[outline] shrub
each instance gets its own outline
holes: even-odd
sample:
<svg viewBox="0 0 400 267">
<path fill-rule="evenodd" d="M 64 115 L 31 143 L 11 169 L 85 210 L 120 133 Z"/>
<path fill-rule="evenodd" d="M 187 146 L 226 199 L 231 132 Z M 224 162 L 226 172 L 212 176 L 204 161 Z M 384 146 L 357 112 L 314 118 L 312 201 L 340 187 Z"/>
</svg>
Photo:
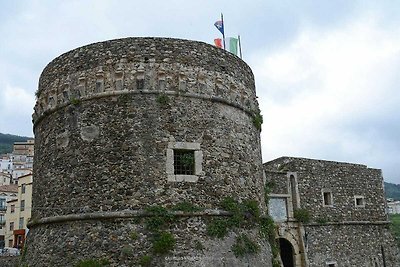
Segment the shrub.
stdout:
<svg viewBox="0 0 400 267">
<path fill-rule="evenodd" d="M 168 210 L 162 207 L 158 206 L 152 206 L 146 208 L 146 212 L 151 213 L 152 216 L 147 217 L 145 221 L 146 229 L 150 230 L 151 231 L 157 231 L 164 227 L 170 222 L 173 220 L 173 216 L 168 212 Z"/>
<path fill-rule="evenodd" d="M 176 241 L 174 237 L 171 233 L 167 232 L 160 232 L 154 236 L 153 243 L 153 249 L 155 253 L 161 254 L 165 254 L 167 253 L 174 248 Z"/>
<path fill-rule="evenodd" d="M 263 122 L 263 117 L 259 112 L 254 115 L 252 120 L 255 127 L 260 131 L 261 131 L 261 126 Z"/>
<path fill-rule="evenodd" d="M 216 219 L 212 219 L 207 225 L 207 229 L 206 230 L 208 235 L 212 237 L 215 237 L 222 238 L 226 236 L 228 232 L 228 220 L 224 218 L 225 219 L 218 218 L 214 218 Z"/>
</svg>

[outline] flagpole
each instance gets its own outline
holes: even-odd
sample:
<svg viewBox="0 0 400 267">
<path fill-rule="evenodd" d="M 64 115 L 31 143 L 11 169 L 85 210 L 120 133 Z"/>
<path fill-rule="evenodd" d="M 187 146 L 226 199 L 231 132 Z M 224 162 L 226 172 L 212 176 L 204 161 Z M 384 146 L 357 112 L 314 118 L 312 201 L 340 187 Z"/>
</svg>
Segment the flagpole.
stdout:
<svg viewBox="0 0 400 267">
<path fill-rule="evenodd" d="M 241 42 L 240 35 L 238 35 L 239 49 L 240 57 L 242 60 L 242 55 Z"/>
<path fill-rule="evenodd" d="M 223 34 L 223 40 L 224 50 L 226 50 L 225 37 L 225 32 L 224 34 L 225 30 L 225 27 L 223 19 L 223 15 L 221 12 L 221 18 L 223 29 L 222 36 Z"/>
</svg>

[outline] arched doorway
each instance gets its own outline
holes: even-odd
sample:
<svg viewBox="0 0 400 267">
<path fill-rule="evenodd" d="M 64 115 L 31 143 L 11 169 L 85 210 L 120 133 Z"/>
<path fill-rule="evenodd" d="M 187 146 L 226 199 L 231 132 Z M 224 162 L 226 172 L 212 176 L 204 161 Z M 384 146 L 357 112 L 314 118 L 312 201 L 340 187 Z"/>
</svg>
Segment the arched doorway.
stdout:
<svg viewBox="0 0 400 267">
<path fill-rule="evenodd" d="M 295 267 L 294 256 L 294 250 L 292 245 L 288 240 L 283 238 L 279 238 L 279 242 L 281 259 L 283 264 L 283 267 Z"/>
</svg>

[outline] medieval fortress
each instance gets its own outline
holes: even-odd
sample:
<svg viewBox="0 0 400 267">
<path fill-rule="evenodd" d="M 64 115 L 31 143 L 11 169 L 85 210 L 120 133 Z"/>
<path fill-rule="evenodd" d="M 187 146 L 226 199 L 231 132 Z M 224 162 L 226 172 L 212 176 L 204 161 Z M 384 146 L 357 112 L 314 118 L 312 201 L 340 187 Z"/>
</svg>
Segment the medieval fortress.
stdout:
<svg viewBox="0 0 400 267">
<path fill-rule="evenodd" d="M 35 155 L 32 218 L 22 262 L 22 266 L 81 266 L 85 263 L 94 262 L 108 266 L 274 266 L 383 266 L 399 266 L 398 255 L 389 232 L 380 172 L 360 166 L 292 158 L 284 158 L 262 165 L 260 139 L 260 127 L 262 120 L 258 106 L 252 70 L 242 60 L 223 50 L 201 42 L 163 38 L 126 38 L 96 43 L 75 49 L 60 56 L 48 64 L 40 78 L 34 115 Z M 269 211 L 276 224 L 270 230 L 275 236 L 280 254 L 266 236 L 265 217 Z M 300 221 L 294 215 L 295 209 L 308 209 L 312 221 Z M 263 188 L 274 180 L 275 185 L 269 193 L 269 210 Z M 354 202 L 360 206 L 353 208 Z"/>
</svg>

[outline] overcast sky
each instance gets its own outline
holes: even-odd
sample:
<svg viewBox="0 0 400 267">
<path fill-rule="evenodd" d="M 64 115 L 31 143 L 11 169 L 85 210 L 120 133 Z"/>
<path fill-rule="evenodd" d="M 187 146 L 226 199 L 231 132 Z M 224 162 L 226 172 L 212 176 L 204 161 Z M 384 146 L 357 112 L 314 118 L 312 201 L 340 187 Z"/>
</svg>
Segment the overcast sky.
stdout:
<svg viewBox="0 0 400 267">
<path fill-rule="evenodd" d="M 158 1 L 153 0 L 105 1 L 100 0 L 86 1 L 12 1 L 0 0 L 0 132 L 32 136 L 31 116 L 35 100 L 34 94 L 40 73 L 47 63 L 62 53 L 83 45 L 104 40 L 132 36 L 151 36 L 172 37 L 197 40 L 213 44 L 213 39 L 221 36 L 213 25 L 223 11 L 227 36 L 241 35 L 244 59 L 254 72 L 260 105 L 264 119 L 262 138 L 263 162 L 282 156 L 293 156 L 359 163 L 382 169 L 386 181 L 400 184 L 400 127 L 399 118 L 400 89 L 400 1 L 297 0 L 255 1 L 211 0 L 191 1 L 186 0 Z"/>
</svg>

